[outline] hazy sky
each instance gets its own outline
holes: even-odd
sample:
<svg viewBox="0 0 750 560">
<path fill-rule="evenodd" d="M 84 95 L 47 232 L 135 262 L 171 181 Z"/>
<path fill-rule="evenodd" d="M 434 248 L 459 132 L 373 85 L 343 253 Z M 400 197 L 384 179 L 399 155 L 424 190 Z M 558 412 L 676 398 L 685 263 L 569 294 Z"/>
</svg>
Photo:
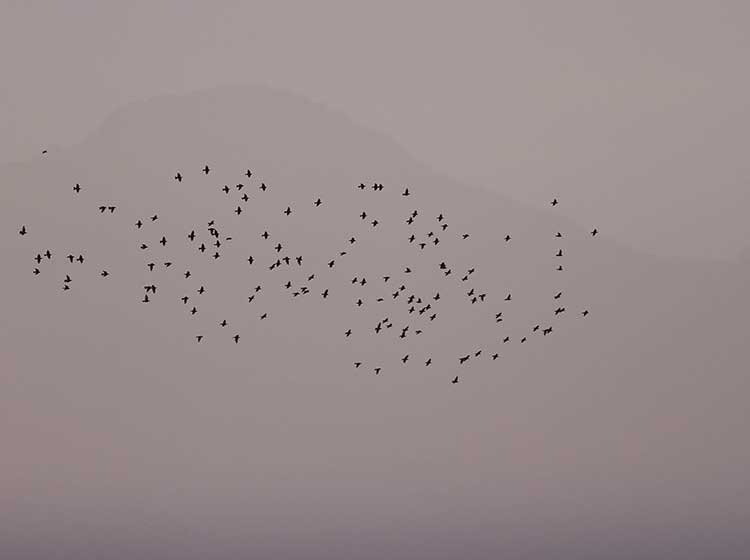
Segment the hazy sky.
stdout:
<svg viewBox="0 0 750 560">
<path fill-rule="evenodd" d="M 301 94 L 343 111 L 366 126 L 384 132 L 433 168 L 468 183 L 479 184 L 533 205 L 544 205 L 555 195 L 565 201 L 560 210 L 586 226 L 595 220 L 609 234 L 640 249 L 663 254 L 734 258 L 748 243 L 750 224 L 745 215 L 750 196 L 747 161 L 750 79 L 745 69 L 750 38 L 746 31 L 750 8 L 745 2 L 578 2 L 397 3 L 311 2 L 301 3 L 199 2 L 60 2 L 0 1 L 0 163 L 30 159 L 44 147 L 78 143 L 120 105 L 158 95 L 239 83 L 262 83 Z"/>
<path fill-rule="evenodd" d="M 0 557 L 14 560 L 171 558 L 400 559 L 745 559 L 750 548 L 750 446 L 748 440 L 750 265 L 731 261 L 748 242 L 748 3 L 708 2 L 323 3 L 173 2 L 0 2 L 0 445 Z M 382 289 L 400 283 L 411 296 L 430 298 L 440 318 L 407 310 L 407 300 Z M 220 223 L 222 259 L 200 253 L 208 221 Z M 282 255 L 304 255 L 304 265 L 265 266 Z M 408 231 L 441 237 L 441 243 L 407 243 Z M 385 191 L 352 188 L 361 181 L 383 182 Z M 291 281 L 310 288 L 310 296 L 290 296 Z M 141 301 L 148 282 L 160 287 L 147 306 Z M 413 325 L 414 337 L 391 336 L 402 324 Z M 373 319 L 398 325 L 377 335 Z M 440 260 L 448 261 L 454 274 L 438 273 Z M 66 261 L 74 253 L 86 256 L 85 264 Z M 419 208 L 415 226 L 403 219 Z M 443 211 L 448 229 L 435 229 Z M 488 299 L 469 300 L 473 288 Z M 253 302 L 247 291 L 264 285 Z"/>
</svg>

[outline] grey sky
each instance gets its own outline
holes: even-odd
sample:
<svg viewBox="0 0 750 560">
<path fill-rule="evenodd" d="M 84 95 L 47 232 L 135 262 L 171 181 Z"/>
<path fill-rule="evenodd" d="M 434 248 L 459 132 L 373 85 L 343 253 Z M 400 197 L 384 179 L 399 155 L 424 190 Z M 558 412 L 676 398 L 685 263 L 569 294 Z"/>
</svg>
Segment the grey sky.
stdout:
<svg viewBox="0 0 750 560">
<path fill-rule="evenodd" d="M 0 557 L 16 559 L 253 558 L 398 559 L 746 559 L 750 513 L 750 447 L 748 443 L 750 264 L 733 258 L 747 242 L 747 45 L 745 4 L 672 2 L 420 3 L 304 3 L 76 2 L 0 3 L 0 312 Z M 225 237 L 218 261 L 199 252 L 208 219 L 217 221 Z M 434 322 L 401 304 L 408 292 L 432 302 L 440 315 Z M 278 238 L 289 255 L 304 254 L 306 265 L 268 268 Z M 383 273 L 407 287 L 399 300 L 383 291 Z M 372 334 L 383 305 L 395 326 L 388 334 Z M 311 296 L 290 297 L 285 280 L 310 284 Z M 385 191 L 356 190 L 359 181 L 385 183 Z M 159 284 L 151 303 L 142 304 L 143 285 Z M 242 180 L 250 202 L 240 202 L 240 189 L 219 190 Z M 425 249 L 406 241 L 409 230 L 424 237 Z M 187 295 L 201 310 L 193 317 L 179 297 Z M 358 217 L 363 209 L 380 220 L 377 229 Z M 468 291 L 476 288 L 488 300 L 470 304 Z M 407 322 L 413 329 L 405 341 L 393 333 Z M 86 254 L 86 264 L 68 263 L 67 253 Z M 449 278 L 436 265 L 443 258 L 455 272 Z M 437 231 L 437 215 L 445 211 L 448 229 Z M 535 323 L 555 328 L 551 337 L 534 330 Z M 258 283 L 264 289 L 251 304 L 247 294 Z M 116 205 L 117 213 L 99 213 L 100 204 Z M 418 207 L 416 226 L 403 219 Z M 366 286 L 349 282 L 366 274 Z M 473 353 L 464 367 L 456 357 Z"/>
<path fill-rule="evenodd" d="M 641 250 L 676 255 L 733 258 L 748 244 L 748 164 L 744 148 L 748 143 L 750 81 L 744 69 L 750 43 L 745 24 L 750 10 L 745 2 L 572 2 L 402 3 L 308 2 L 304 3 L 194 2 L 4 2 L 0 22 L 0 63 L 3 85 L 0 91 L 0 161 L 26 160 L 53 144 L 68 146 L 81 140 L 115 109 L 135 100 L 235 83 L 261 83 L 298 93 L 342 111 L 366 126 L 384 132 L 437 171 L 541 207 L 554 195 L 565 201 L 560 210 L 585 225 L 596 216 L 612 236 Z"/>
</svg>

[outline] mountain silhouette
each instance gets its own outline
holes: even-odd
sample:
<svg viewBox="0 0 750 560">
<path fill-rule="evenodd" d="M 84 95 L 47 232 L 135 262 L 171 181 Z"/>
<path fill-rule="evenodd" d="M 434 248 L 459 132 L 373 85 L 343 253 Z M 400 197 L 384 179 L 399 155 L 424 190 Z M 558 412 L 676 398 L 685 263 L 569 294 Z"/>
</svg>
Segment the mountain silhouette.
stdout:
<svg viewBox="0 0 750 560">
<path fill-rule="evenodd" d="M 413 159 L 388 138 L 364 129 L 335 111 L 294 95 L 260 87 L 234 87 L 152 99 L 120 109 L 78 146 L 48 152 L 42 159 L 0 168 L 3 271 L 1 348 L 5 374 L 13 381 L 0 398 L 0 408 L 23 419 L 8 454 L 29 448 L 41 463 L 53 454 L 64 470 L 26 470 L 23 461 L 10 462 L 9 475 L 36 487 L 62 487 L 65 477 L 94 477 L 100 483 L 118 471 L 121 455 L 161 457 L 159 464 L 133 463 L 129 477 L 159 489 L 194 480 L 184 467 L 221 470 L 223 482 L 245 484 L 249 495 L 275 512 L 299 468 L 319 484 L 363 488 L 354 473 L 387 468 L 392 486 L 386 491 L 391 508 L 408 507 L 411 489 L 430 480 L 465 478 L 467 460 L 478 469 L 473 480 L 497 482 L 465 486 L 463 495 L 502 517 L 528 498 L 529 487 L 551 513 L 579 509 L 593 520 L 612 503 L 625 504 L 636 495 L 645 505 L 689 495 L 711 499 L 704 480 L 721 469 L 727 487 L 747 484 L 744 421 L 750 380 L 747 374 L 748 267 L 739 264 L 641 254 L 611 241 L 596 215 L 585 229 L 560 216 L 566 193 L 556 195 L 562 204 L 537 212 L 497 195 L 440 176 Z M 405 317 L 415 316 L 440 291 L 431 339 L 407 330 L 408 352 L 397 341 L 407 320 L 400 316 L 384 322 L 373 306 L 389 304 L 403 283 L 409 283 L 396 302 L 418 293 L 426 300 Z M 242 182 L 253 186 L 240 216 L 220 188 Z M 486 301 L 449 300 L 445 283 L 488 295 Z M 403 235 L 411 227 L 425 238 L 430 230 L 441 239 L 420 249 Z M 291 253 L 291 263 L 269 272 L 278 241 Z M 33 255 L 50 246 L 55 257 L 33 276 Z M 53 446 L 52 428 L 72 434 L 70 451 Z M 186 237 L 193 229 L 209 249 L 202 255 Z M 432 250 L 452 255 L 447 277 Z M 530 463 L 552 471 L 542 488 Z M 142 306 L 143 286 L 155 283 L 159 290 Z M 311 267 L 291 278 L 297 254 Z M 314 272 L 308 295 L 291 295 Z M 234 463 L 222 470 L 214 462 L 229 453 Z M 217 326 L 225 316 L 233 331 L 222 335 Z M 129 495 L 125 477 L 111 492 Z M 83 264 L 66 262 L 68 253 L 86 256 Z M 71 290 L 61 292 L 62 278 L 71 271 Z M 219 238 L 207 234 L 207 220 L 214 220 Z M 250 471 L 262 472 L 263 483 L 246 479 Z M 383 190 L 357 189 L 358 184 L 383 184 Z M 95 208 L 105 203 L 118 211 L 101 214 Z M 611 486 L 600 474 L 605 471 L 620 482 Z M 241 499 L 217 489 L 216 499 Z M 458 355 L 472 354 L 459 371 Z M 555 327 L 547 337 L 531 329 Z M 340 465 L 329 471 L 324 456 Z M 362 315 L 353 303 L 363 297 Z M 405 222 L 418 207 L 413 226 Z M 480 348 L 476 340 L 497 339 Z M 449 227 L 440 231 L 440 213 Z M 349 280 L 367 277 L 366 286 Z"/>
</svg>

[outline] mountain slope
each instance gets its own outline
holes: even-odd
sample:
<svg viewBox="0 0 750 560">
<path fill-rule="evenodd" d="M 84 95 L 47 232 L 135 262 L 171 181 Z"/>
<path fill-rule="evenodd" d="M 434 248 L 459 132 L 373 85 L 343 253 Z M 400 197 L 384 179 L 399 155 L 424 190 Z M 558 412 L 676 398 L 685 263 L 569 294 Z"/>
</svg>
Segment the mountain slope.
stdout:
<svg viewBox="0 0 750 560">
<path fill-rule="evenodd" d="M 310 530 L 334 539 L 343 529 L 390 542 L 394 555 L 404 555 L 413 536 L 390 531 L 396 522 L 431 535 L 452 527 L 461 538 L 434 537 L 446 555 L 472 532 L 491 557 L 528 546 L 534 533 L 555 525 L 538 550 L 590 553 L 622 529 L 653 558 L 689 527 L 729 531 L 718 511 L 737 518 L 747 514 L 749 451 L 744 438 L 747 394 L 747 266 L 640 255 L 608 241 L 605 225 L 591 218 L 600 235 L 577 229 L 555 212 L 538 213 L 486 192 L 447 181 L 412 160 L 395 145 L 323 107 L 283 93 L 257 88 L 233 88 L 151 100 L 122 109 L 80 146 L 2 170 L 3 323 L 0 332 L 4 384 L 0 404 L 7 417 L 0 432 L 11 448 L 0 486 L 4 498 L 0 518 L 12 544 L 37 530 L 62 540 L 51 523 L 40 520 L 35 500 L 44 495 L 52 511 L 70 511 L 70 531 L 81 530 L 115 506 L 110 523 L 120 532 L 127 526 L 145 542 L 151 537 L 140 519 L 192 531 L 218 514 L 227 522 L 214 530 L 244 547 L 245 517 L 257 520 L 252 538 L 291 555 L 302 554 L 280 544 L 279 522 L 289 520 L 286 543 L 311 542 Z M 417 324 L 380 284 L 386 271 L 409 286 L 402 294 L 460 294 L 441 303 L 440 316 L 423 335 L 412 335 Z M 199 253 L 186 236 L 193 229 L 207 243 L 209 219 L 227 237 L 218 260 Z M 278 253 L 259 236 L 266 228 L 293 255 L 304 255 L 305 267 L 267 270 Z M 423 238 L 434 229 L 442 244 L 419 249 L 406 240 L 411 230 Z M 294 297 L 282 285 L 289 279 L 298 287 L 314 272 L 309 295 Z M 34 256 L 50 247 L 56 256 L 36 277 Z M 395 324 L 389 333 L 375 335 L 372 329 L 384 314 Z M 472 287 L 487 294 L 486 302 L 472 304 L 462 295 Z M 142 304 L 143 284 L 160 284 L 151 304 Z M 529 333 L 535 324 L 555 327 L 550 336 Z M 362 210 L 382 221 L 375 227 L 357 217 Z M 68 253 L 87 256 L 81 266 L 64 261 Z M 247 204 L 238 203 L 240 181 L 251 194 Z M 390 298 L 386 313 L 379 313 L 375 297 Z M 73 275 L 73 290 L 61 292 L 65 273 Z M 555 317 L 557 290 L 567 311 Z M 412 324 L 407 341 L 396 336 L 404 324 Z M 186 311 L 195 300 L 203 301 L 195 318 Z M 115 214 L 97 212 L 100 204 L 117 205 Z M 437 266 L 444 259 L 454 270 L 449 278 Z M 461 367 L 458 356 L 483 350 Z M 352 285 L 349 279 L 365 275 L 367 286 Z M 354 303 L 363 293 L 367 302 L 361 314 Z M 588 541 L 577 532 L 599 534 L 603 540 Z M 262 299 L 246 301 L 260 283 Z M 420 210 L 414 225 L 404 223 L 414 209 Z M 440 212 L 450 228 L 437 232 Z M 144 267 L 150 259 L 160 265 L 153 274 Z M 477 268 L 470 281 L 460 281 L 470 267 Z M 415 362 L 435 355 L 432 367 Z M 696 543 L 710 553 L 712 541 Z M 327 516 L 315 515 L 323 501 Z M 319 295 L 328 286 L 331 300 Z"/>
</svg>

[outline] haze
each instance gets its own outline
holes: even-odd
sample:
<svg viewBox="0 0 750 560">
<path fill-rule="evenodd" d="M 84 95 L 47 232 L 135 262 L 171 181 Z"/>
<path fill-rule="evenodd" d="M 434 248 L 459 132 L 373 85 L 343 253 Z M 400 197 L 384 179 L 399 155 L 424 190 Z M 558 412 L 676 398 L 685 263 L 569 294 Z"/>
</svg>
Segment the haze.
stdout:
<svg viewBox="0 0 750 560">
<path fill-rule="evenodd" d="M 1 13 L 0 164 L 0 557 L 16 559 L 236 558 L 415 559 L 744 559 L 750 546 L 750 448 L 748 444 L 750 260 L 737 259 L 748 240 L 745 147 L 747 143 L 746 6 L 739 3 L 528 3 L 367 5 L 331 4 L 5 2 Z M 444 301 L 428 342 L 375 340 L 351 302 L 365 292 L 367 314 L 383 271 L 436 267 L 437 249 L 409 246 L 404 219 L 414 207 L 431 223 L 443 212 L 449 225 L 438 249 L 456 270 L 477 267 L 470 284 L 489 295 L 485 304 Z M 258 235 L 265 228 L 322 269 L 310 297 L 290 298 L 275 273 L 253 269 L 276 254 Z M 209 219 L 233 236 L 217 264 L 201 257 L 185 236 L 193 228 L 202 235 Z M 240 217 L 218 186 L 240 182 L 247 167 L 255 172 L 252 199 Z M 196 281 L 208 289 L 196 318 L 179 299 Z M 146 271 L 144 252 L 175 260 L 177 273 Z M 324 264 L 354 232 L 358 248 L 331 271 Z M 261 281 L 268 320 L 261 322 L 246 293 Z M 408 291 L 431 293 L 444 276 L 417 276 Z M 456 357 L 481 346 L 485 353 L 459 371 Z M 554 333 L 518 342 L 537 323 L 554 326 Z M 152 305 L 141 304 L 144 282 L 160 284 Z M 382 219 L 382 229 L 362 228 L 362 209 Z M 359 182 L 385 184 L 383 193 L 356 190 Z M 49 247 L 55 257 L 38 265 L 33 257 Z M 85 253 L 86 264 L 68 264 L 67 253 Z M 268 199 L 259 198 L 258 179 L 272 185 Z M 489 308 L 505 310 L 505 323 L 495 325 Z M 557 290 L 567 311 L 552 317 Z M 429 368 L 415 362 L 429 351 L 437 357 Z M 65 273 L 73 275 L 71 291 L 61 291 Z M 405 343 L 415 360 L 401 366 Z M 115 214 L 97 212 L 104 203 L 118 206 Z M 365 272 L 367 287 L 348 282 Z M 320 298 L 324 282 L 337 297 Z M 565 272 L 555 271 L 561 246 Z M 342 333 L 354 328 L 350 346 Z"/>
<path fill-rule="evenodd" d="M 602 218 L 610 235 L 640 250 L 662 254 L 734 259 L 748 246 L 748 165 L 743 148 L 748 144 L 750 79 L 744 69 L 750 43 L 745 24 L 750 15 L 746 1 L 575 2 L 400 3 L 302 2 L 3 2 L 0 23 L 0 63 L 3 85 L 0 92 L 0 161 L 28 160 L 50 145 L 70 146 L 80 141 L 118 107 L 162 93 L 181 93 L 228 84 L 265 84 L 320 101 L 385 134 L 437 171 L 540 208 L 556 194 L 568 200 L 564 212 L 584 225 L 592 213 Z"/>
</svg>

